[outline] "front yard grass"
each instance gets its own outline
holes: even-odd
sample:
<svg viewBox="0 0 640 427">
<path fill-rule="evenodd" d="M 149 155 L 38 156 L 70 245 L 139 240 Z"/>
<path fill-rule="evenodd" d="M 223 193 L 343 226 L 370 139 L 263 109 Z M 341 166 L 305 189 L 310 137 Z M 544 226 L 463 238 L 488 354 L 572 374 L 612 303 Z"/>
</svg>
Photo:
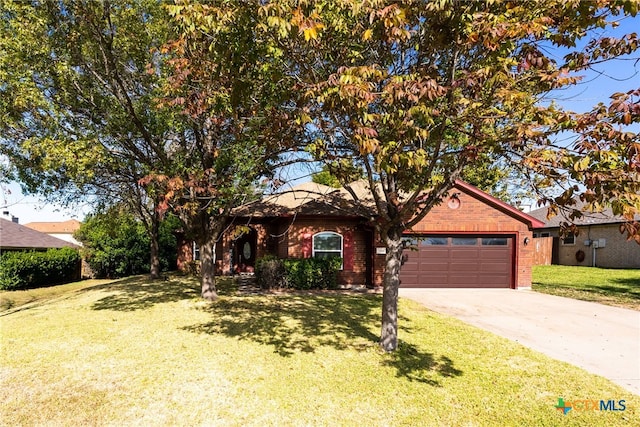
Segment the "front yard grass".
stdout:
<svg viewBox="0 0 640 427">
<path fill-rule="evenodd" d="M 640 310 L 640 269 L 610 269 L 587 267 L 551 265 L 533 266 L 533 274 L 532 289 L 539 292 L 626 308 Z"/>
<path fill-rule="evenodd" d="M 607 380 L 456 320 L 434 313 L 411 301 L 400 300 L 400 350 L 388 355 L 378 349 L 381 296 L 327 292 L 274 295 L 244 295 L 225 283 L 218 301 L 211 303 L 200 300 L 196 281 L 176 276 L 167 281 L 150 282 L 140 277 L 72 291 L 66 298 L 58 298 L 0 316 L 2 336 L 0 376 L 0 419 L 4 425 L 355 425 L 499 426 L 530 425 L 605 426 L 634 425 L 639 416 L 640 399 Z M 625 399 L 626 412 L 572 410 L 566 415 L 554 408 L 559 399 Z"/>
<path fill-rule="evenodd" d="M 67 297 L 75 291 L 105 283 L 112 282 L 112 280 L 89 279 L 62 285 L 24 290 L 16 291 L 0 291 L 0 313 L 9 310 L 13 311 L 19 309 L 24 306 L 30 306 L 48 301 L 60 297 Z"/>
</svg>

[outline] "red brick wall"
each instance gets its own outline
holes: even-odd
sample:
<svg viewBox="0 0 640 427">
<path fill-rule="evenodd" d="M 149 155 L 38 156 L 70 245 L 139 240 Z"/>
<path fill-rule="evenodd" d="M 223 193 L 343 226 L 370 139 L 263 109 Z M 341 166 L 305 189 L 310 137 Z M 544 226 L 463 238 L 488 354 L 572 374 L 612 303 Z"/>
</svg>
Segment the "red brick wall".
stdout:
<svg viewBox="0 0 640 427">
<path fill-rule="evenodd" d="M 431 212 L 418 224 L 413 228 L 413 232 L 436 232 L 485 233 L 511 233 L 519 231 L 528 231 L 527 225 L 474 197 L 454 188 L 449 194 L 459 193 L 460 207 L 452 210 L 448 205 L 449 197 L 445 198 L 442 204 L 433 208 Z"/>
<path fill-rule="evenodd" d="M 353 264 L 353 269 L 349 270 L 344 270 L 339 273 L 339 279 L 342 284 L 347 285 L 365 285 L 367 282 L 367 271 L 366 267 L 368 253 L 366 252 L 368 234 L 363 228 L 357 227 L 358 221 L 340 219 L 324 218 L 298 218 L 288 231 L 288 250 L 286 256 L 292 258 L 301 258 L 306 255 L 305 246 L 305 241 L 309 241 L 313 235 L 324 231 L 332 231 L 337 233 L 343 235 L 343 246 L 345 233 L 352 232 L 352 238 Z M 312 256 L 309 252 L 308 256 Z"/>
<path fill-rule="evenodd" d="M 372 249 L 373 253 L 374 264 L 373 269 L 373 285 L 376 287 L 380 287 L 383 285 L 384 277 L 383 279 L 386 255 L 376 253 L 376 248 L 385 248 L 385 243 L 376 232 L 375 235 L 374 244 Z"/>
<path fill-rule="evenodd" d="M 183 237 L 185 236 L 181 234 L 177 236 L 177 269 L 180 271 L 187 271 L 189 268 L 188 264 L 194 260 L 193 245 L 193 241 Z M 216 245 L 216 275 L 222 274 L 223 256 L 223 246 L 221 242 Z"/>
<path fill-rule="evenodd" d="M 283 219 L 277 224 L 249 224 L 258 233 L 257 258 L 275 251 L 275 255 L 281 258 L 311 256 L 310 250 L 305 254 L 305 240 L 309 243 L 312 235 L 324 231 L 333 231 L 345 236 L 348 232 L 352 232 L 353 258 L 353 269 L 341 271 L 339 277 L 343 284 L 354 285 L 363 285 L 367 283 L 367 264 L 373 256 L 373 285 L 382 286 L 385 256 L 376 254 L 376 247 L 384 248 L 384 244 L 378 236 L 368 252 L 370 234 L 358 220 L 341 219 L 326 217 L 297 217 L 293 224 L 291 219 Z M 443 233 L 468 233 L 508 235 L 515 238 L 514 280 L 516 287 L 531 287 L 531 269 L 535 247 L 532 240 L 532 233 L 526 224 L 509 214 L 488 204 L 474 195 L 456 188 L 450 194 L 457 193 L 461 205 L 456 209 L 451 208 L 448 203 L 449 197 L 445 198 L 442 204 L 436 207 L 418 224 L 407 232 L 432 234 Z M 222 242 L 217 249 L 217 261 L 218 273 L 228 274 L 231 260 L 230 251 L 232 240 L 230 233 L 226 233 Z M 531 242 L 524 246 L 524 240 L 528 237 Z"/>
<path fill-rule="evenodd" d="M 275 237 L 272 237 L 275 239 L 276 251 L 276 256 L 279 258 L 286 258 L 288 255 L 288 247 L 289 235 L 288 230 L 290 223 L 291 219 L 287 219 L 285 223 L 280 224 L 276 229 L 277 231 Z"/>
<path fill-rule="evenodd" d="M 186 269 L 187 264 L 193 260 L 193 255 L 192 246 L 193 242 L 189 240 L 186 240 L 182 234 L 176 236 L 177 238 L 177 266 L 178 270 L 183 271 Z"/>
</svg>

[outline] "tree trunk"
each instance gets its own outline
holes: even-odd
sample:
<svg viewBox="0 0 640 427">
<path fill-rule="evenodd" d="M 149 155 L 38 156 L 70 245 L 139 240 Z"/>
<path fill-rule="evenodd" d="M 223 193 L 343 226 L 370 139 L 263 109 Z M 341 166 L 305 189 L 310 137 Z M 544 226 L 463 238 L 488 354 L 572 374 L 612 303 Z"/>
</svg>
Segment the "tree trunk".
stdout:
<svg viewBox="0 0 640 427">
<path fill-rule="evenodd" d="M 384 274 L 382 317 L 382 324 L 380 344 L 385 351 L 393 351 L 397 349 L 398 341 L 398 291 L 400 283 L 399 275 L 400 271 L 402 255 L 402 229 L 391 229 L 386 233 L 385 240 L 387 253 Z"/>
<path fill-rule="evenodd" d="M 215 285 L 215 268 L 214 255 L 216 239 L 211 236 L 206 236 L 207 238 L 200 245 L 200 258 L 201 280 L 201 294 L 202 298 L 213 301 L 218 297 Z"/>
<path fill-rule="evenodd" d="M 150 273 L 151 279 L 159 279 L 161 271 L 160 258 L 159 239 L 160 217 L 158 213 L 154 212 L 151 219 L 150 240 Z"/>
</svg>

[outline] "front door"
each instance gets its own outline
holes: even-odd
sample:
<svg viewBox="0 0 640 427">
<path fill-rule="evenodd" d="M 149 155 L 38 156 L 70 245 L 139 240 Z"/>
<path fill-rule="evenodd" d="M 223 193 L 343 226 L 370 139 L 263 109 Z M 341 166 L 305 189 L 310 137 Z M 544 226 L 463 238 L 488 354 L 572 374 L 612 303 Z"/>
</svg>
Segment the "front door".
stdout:
<svg viewBox="0 0 640 427">
<path fill-rule="evenodd" d="M 252 228 L 251 230 L 239 237 L 236 242 L 234 254 L 234 270 L 239 273 L 244 272 L 254 273 L 256 256 L 257 234 Z"/>
</svg>

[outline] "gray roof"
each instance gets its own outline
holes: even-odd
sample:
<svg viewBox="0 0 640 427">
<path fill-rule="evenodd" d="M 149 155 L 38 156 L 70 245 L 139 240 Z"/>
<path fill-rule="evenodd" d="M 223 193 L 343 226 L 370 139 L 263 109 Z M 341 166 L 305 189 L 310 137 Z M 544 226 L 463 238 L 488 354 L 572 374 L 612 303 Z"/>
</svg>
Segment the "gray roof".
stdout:
<svg viewBox="0 0 640 427">
<path fill-rule="evenodd" d="M 0 249 L 20 250 L 29 249 L 43 249 L 69 247 L 78 248 L 78 246 L 72 243 L 59 239 L 5 219 L 0 218 Z"/>
<path fill-rule="evenodd" d="M 614 215 L 611 208 L 607 208 L 599 212 L 592 212 L 586 209 L 585 203 L 577 201 L 575 205 L 570 207 L 565 208 L 566 214 L 561 213 L 552 217 L 547 220 L 548 207 L 543 207 L 529 212 L 529 215 L 545 223 L 544 227 L 538 228 L 555 228 L 560 227 L 560 222 L 567 222 L 572 223 L 578 226 L 612 224 L 618 224 L 628 221 L 623 217 L 618 215 Z M 573 209 L 580 211 L 584 215 L 571 221 L 567 218 Z M 634 219 L 637 221 L 640 220 L 640 215 L 636 215 Z"/>
</svg>

